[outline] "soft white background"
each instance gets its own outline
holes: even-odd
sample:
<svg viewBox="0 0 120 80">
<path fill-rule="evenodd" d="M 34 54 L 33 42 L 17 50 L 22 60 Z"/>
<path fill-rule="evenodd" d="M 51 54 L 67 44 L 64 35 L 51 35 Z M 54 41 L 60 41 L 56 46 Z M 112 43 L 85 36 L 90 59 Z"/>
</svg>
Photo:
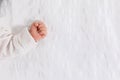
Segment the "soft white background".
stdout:
<svg viewBox="0 0 120 80">
<path fill-rule="evenodd" d="M 31 22 L 37 19 L 44 21 L 46 24 L 48 29 L 48 33 L 47 37 L 39 42 L 39 46 L 35 49 L 32 50 L 28 53 L 26 55 L 18 56 L 14 58 L 2 60 L 0 62 L 0 80 L 120 80 L 120 0 L 3 0 L 0 11 L 0 18 L 5 17 L 4 21 L 6 26 L 7 24 L 12 28 L 13 32 L 19 32 L 23 27 L 27 27 Z"/>
</svg>

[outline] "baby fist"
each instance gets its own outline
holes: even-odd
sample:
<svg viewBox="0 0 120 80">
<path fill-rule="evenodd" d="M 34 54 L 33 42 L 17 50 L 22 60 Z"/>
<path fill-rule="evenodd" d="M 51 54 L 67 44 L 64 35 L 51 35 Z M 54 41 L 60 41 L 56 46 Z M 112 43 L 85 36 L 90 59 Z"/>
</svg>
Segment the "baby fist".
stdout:
<svg viewBox="0 0 120 80">
<path fill-rule="evenodd" d="M 30 27 L 30 30 L 29 31 L 32 36 L 36 42 L 37 42 L 42 39 L 46 37 L 47 33 L 47 29 L 45 24 L 43 22 L 39 21 L 35 21 L 35 23 L 34 21 Z"/>
</svg>

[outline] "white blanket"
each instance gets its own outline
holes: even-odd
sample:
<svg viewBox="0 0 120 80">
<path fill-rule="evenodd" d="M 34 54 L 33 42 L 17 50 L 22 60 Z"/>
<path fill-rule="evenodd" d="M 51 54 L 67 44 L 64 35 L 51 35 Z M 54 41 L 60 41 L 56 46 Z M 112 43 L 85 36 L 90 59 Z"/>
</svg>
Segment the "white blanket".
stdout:
<svg viewBox="0 0 120 80">
<path fill-rule="evenodd" d="M 21 31 L 21 28 L 26 27 L 33 21 L 37 19 L 45 22 L 47 26 L 48 30 L 48 34 L 45 39 L 40 41 L 36 49 L 32 49 L 25 55 L 3 60 L 0 61 L 0 80 L 120 80 L 120 24 L 120 8 L 119 10 L 120 0 L 3 0 L 0 13 L 0 17 L 6 17 L 5 21 L 12 28 L 13 32 L 17 31 Z"/>
</svg>

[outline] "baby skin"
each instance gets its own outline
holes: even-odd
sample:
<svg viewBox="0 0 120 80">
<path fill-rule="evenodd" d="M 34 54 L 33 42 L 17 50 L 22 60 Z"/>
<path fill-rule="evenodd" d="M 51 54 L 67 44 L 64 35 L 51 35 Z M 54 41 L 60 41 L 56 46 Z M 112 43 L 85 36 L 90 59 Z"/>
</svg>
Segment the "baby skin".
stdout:
<svg viewBox="0 0 120 80">
<path fill-rule="evenodd" d="M 31 24 L 30 29 L 29 31 L 34 40 L 37 42 L 42 39 L 46 37 L 47 33 L 47 29 L 45 24 L 41 21 L 36 21 Z"/>
</svg>

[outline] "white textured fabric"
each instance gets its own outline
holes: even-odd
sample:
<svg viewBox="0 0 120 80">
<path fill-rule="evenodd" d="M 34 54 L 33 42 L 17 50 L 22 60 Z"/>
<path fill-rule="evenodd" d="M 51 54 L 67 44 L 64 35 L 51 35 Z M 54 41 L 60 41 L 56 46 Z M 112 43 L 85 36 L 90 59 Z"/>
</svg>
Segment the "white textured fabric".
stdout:
<svg viewBox="0 0 120 80">
<path fill-rule="evenodd" d="M 13 33 L 16 28 L 19 32 L 23 28 L 21 25 L 25 26 L 33 21 L 37 19 L 42 20 L 44 21 L 47 26 L 48 31 L 48 35 L 45 39 L 40 41 L 39 46 L 38 45 L 36 49 L 31 49 L 26 55 L 22 56 L 18 56 L 14 58 L 8 60 L 2 61 L 0 59 L 0 80 L 120 80 L 120 0 L 3 0 L 2 7 L 0 14 L 0 16 L 7 16 L 9 18 L 4 20 L 11 24 L 9 27 L 11 28 L 12 26 Z"/>
<path fill-rule="evenodd" d="M 15 35 L 13 35 L 10 28 L 8 27 L 1 27 L 0 30 L 0 58 L 3 58 L 9 56 L 10 58 L 10 54 L 12 56 L 16 54 L 21 54 L 19 53 L 23 54 L 21 53 L 26 53 L 31 49 L 35 47 L 37 43 L 35 41 L 32 37 L 27 28 L 23 29 L 22 31 Z"/>
</svg>

